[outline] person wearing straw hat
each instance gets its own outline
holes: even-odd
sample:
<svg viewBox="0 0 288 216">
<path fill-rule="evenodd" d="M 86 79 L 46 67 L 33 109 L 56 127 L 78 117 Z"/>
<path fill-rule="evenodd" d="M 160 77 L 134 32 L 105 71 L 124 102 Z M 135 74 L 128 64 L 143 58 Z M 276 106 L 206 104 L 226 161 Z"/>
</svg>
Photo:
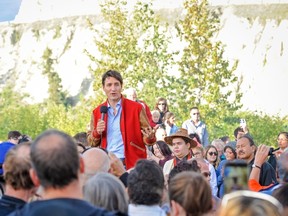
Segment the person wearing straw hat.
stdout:
<svg viewBox="0 0 288 216">
<path fill-rule="evenodd" d="M 176 164 L 183 160 L 187 160 L 191 158 L 192 157 L 191 152 L 191 148 L 196 147 L 197 143 L 192 139 L 188 136 L 188 132 L 185 128 L 181 128 L 173 134 L 173 135 L 165 137 L 165 141 L 171 148 L 174 155 L 173 159 L 167 161 L 164 165 L 163 170 L 164 176 L 167 176 Z"/>
</svg>

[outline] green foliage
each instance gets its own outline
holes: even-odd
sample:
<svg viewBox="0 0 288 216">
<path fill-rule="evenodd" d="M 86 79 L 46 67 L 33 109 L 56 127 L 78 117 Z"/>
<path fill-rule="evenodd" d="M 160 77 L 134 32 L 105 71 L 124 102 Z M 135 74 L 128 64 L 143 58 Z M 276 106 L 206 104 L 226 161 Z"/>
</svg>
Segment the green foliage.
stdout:
<svg viewBox="0 0 288 216">
<path fill-rule="evenodd" d="M 96 63 L 97 67 L 93 72 L 95 79 L 94 87 L 96 96 L 99 102 L 104 100 L 104 96 L 102 91 L 101 76 L 104 72 L 110 69 L 120 71 L 125 80 L 125 88 L 133 87 L 137 89 L 138 95 L 149 104 L 154 102 L 156 97 L 160 95 L 165 97 L 168 95 L 167 90 L 169 77 L 167 71 L 173 59 L 167 48 L 169 43 L 169 38 L 164 33 L 168 26 L 160 27 L 159 19 L 151 8 L 151 3 L 145 4 L 139 1 L 131 14 L 125 9 L 126 1 L 118 0 L 107 2 L 101 6 L 102 16 L 105 19 L 106 25 L 100 29 L 93 27 L 91 22 L 90 25 L 97 35 L 95 37 L 95 43 L 97 48 L 101 54 L 100 56 L 94 56 L 88 53 L 90 59 Z"/>
<path fill-rule="evenodd" d="M 55 29 L 55 33 L 53 37 L 53 39 L 56 39 L 61 37 L 61 25 L 57 25 Z"/>
<path fill-rule="evenodd" d="M 14 46 L 15 45 L 19 42 L 22 36 L 22 32 L 15 26 L 15 28 L 12 33 L 10 37 L 11 44 Z"/>
<path fill-rule="evenodd" d="M 93 107 L 90 100 L 82 100 L 80 104 L 74 107 L 70 107 L 66 108 L 63 104 L 48 103 L 42 103 L 30 105 L 26 104 L 21 101 L 21 95 L 11 90 L 11 88 L 6 88 L 4 91 L 0 92 L 1 102 L 10 100 L 10 104 L 4 103 L 4 105 L 0 107 L 0 140 L 6 140 L 8 132 L 12 130 L 18 130 L 22 133 L 31 136 L 33 139 L 42 132 L 47 129 L 55 128 L 66 132 L 72 136 L 79 132 L 86 131 L 88 127 L 86 127 L 90 120 L 91 112 L 91 107 Z"/>
<path fill-rule="evenodd" d="M 31 105 L 24 103 L 27 96 L 15 91 L 12 84 L 5 87 L 0 93 L 0 140 L 6 140 L 9 130 L 18 130 L 34 138 L 43 131 L 50 128 L 56 128 L 64 131 L 72 135 L 82 131 L 86 131 L 93 108 L 106 98 L 102 92 L 101 75 L 110 68 L 122 72 L 125 84 L 124 88 L 135 87 L 138 93 L 138 97 L 144 100 L 152 108 L 158 96 L 168 98 L 170 110 L 176 114 L 178 120 L 177 125 L 181 126 L 182 122 L 189 117 L 189 109 L 193 106 L 199 106 L 203 119 L 207 124 L 211 140 L 228 134 L 233 140 L 233 131 L 239 124 L 239 118 L 246 118 L 249 130 L 257 144 L 265 143 L 273 146 L 279 132 L 288 130 L 287 125 L 288 116 L 283 118 L 248 112 L 239 112 L 241 95 L 240 91 L 242 82 L 241 77 L 237 78 L 234 73 L 237 66 L 237 61 L 232 66 L 223 58 L 224 48 L 220 42 L 214 40 L 214 35 L 218 33 L 219 21 L 217 13 L 208 9 L 206 0 L 185 0 L 184 5 L 186 12 L 185 17 L 177 23 L 178 36 L 186 43 L 185 49 L 174 53 L 167 48 L 171 46 L 171 39 L 168 32 L 176 30 L 166 24 L 160 23 L 159 18 L 152 9 L 152 3 L 137 2 L 132 12 L 128 11 L 125 0 L 108 0 L 101 5 L 102 16 L 105 21 L 102 26 L 94 27 L 90 19 L 90 27 L 95 33 L 95 48 L 100 53 L 95 56 L 85 50 L 91 60 L 97 66 L 91 70 L 95 78 L 94 86 L 95 94 L 93 98 L 86 99 L 82 98 L 74 107 L 68 106 L 67 93 L 62 91 L 61 79 L 54 69 L 54 65 L 70 46 L 74 36 L 73 30 L 65 43 L 62 53 L 57 56 L 53 55 L 53 51 L 47 47 L 42 56 L 43 74 L 47 76 L 49 84 L 49 99 L 42 103 Z M 21 39 L 21 31 L 16 28 L 11 37 L 11 43 L 15 45 Z M 54 40 L 61 36 L 61 24 L 55 28 Z M 32 31 L 37 39 L 41 38 L 38 26 Z M 171 68 L 179 68 L 180 76 L 171 73 Z M 174 59 L 180 52 L 182 59 L 176 63 Z"/>
<path fill-rule="evenodd" d="M 40 30 L 38 29 L 33 29 L 31 30 L 33 34 L 37 41 L 40 41 L 41 35 L 40 34 Z"/>
<path fill-rule="evenodd" d="M 52 58 L 52 50 L 47 47 L 43 54 L 42 58 L 43 60 L 43 65 L 44 69 L 42 73 L 48 76 L 49 89 L 48 90 L 49 94 L 49 98 L 48 102 L 52 102 L 58 104 L 63 104 L 67 105 L 65 100 L 66 98 L 67 93 L 63 92 L 62 89 L 61 80 L 57 72 L 54 71 L 53 65 L 56 60 Z"/>
<path fill-rule="evenodd" d="M 239 114 L 241 118 L 245 118 L 249 129 L 249 133 L 252 135 L 254 140 L 257 145 L 262 144 L 264 144 L 276 147 L 277 145 L 276 139 L 278 134 L 283 131 L 288 131 L 287 128 L 288 116 L 281 118 L 278 116 L 273 116 L 261 113 L 244 112 Z"/>
<path fill-rule="evenodd" d="M 219 24 L 219 19 L 217 13 L 208 9 L 208 0 L 185 0 L 184 5 L 186 12 L 185 18 L 176 25 L 180 38 L 186 43 L 181 60 L 179 62 L 179 69 L 181 73 L 180 77 L 173 86 L 176 90 L 176 94 L 182 99 L 177 102 L 182 109 L 184 115 L 188 118 L 191 106 L 199 106 L 202 115 L 205 119 L 206 125 L 213 125 L 216 131 L 224 126 L 223 123 L 225 116 L 229 116 L 241 108 L 240 101 L 242 95 L 239 91 L 239 85 L 238 80 L 234 73 L 237 66 L 237 61 L 230 69 L 229 62 L 223 58 L 224 48 L 220 41 L 214 41 L 214 35 L 218 32 Z M 230 88 L 234 86 L 234 89 Z"/>
</svg>

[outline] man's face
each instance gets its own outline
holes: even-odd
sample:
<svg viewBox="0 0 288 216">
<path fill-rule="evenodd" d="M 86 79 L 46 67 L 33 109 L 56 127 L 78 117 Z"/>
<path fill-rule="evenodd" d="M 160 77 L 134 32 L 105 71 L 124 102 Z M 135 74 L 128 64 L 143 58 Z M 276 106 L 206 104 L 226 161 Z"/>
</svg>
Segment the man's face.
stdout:
<svg viewBox="0 0 288 216">
<path fill-rule="evenodd" d="M 200 119 L 200 113 L 198 109 L 193 109 L 190 111 L 190 115 L 193 122 L 198 122 Z"/>
<path fill-rule="evenodd" d="M 107 77 L 105 80 L 104 84 L 103 89 L 108 99 L 108 101 L 112 101 L 117 102 L 120 100 L 121 96 L 122 87 L 120 81 L 119 81 L 113 77 Z"/>
<path fill-rule="evenodd" d="M 172 150 L 175 156 L 180 159 L 184 158 L 189 152 L 190 143 L 187 143 L 183 140 L 185 139 L 179 138 L 173 138 L 172 143 Z"/>
<path fill-rule="evenodd" d="M 236 152 L 239 159 L 247 160 L 248 162 L 252 160 L 254 157 L 255 147 L 254 145 L 250 146 L 250 143 L 248 139 L 244 137 L 237 140 L 236 148 Z"/>
<path fill-rule="evenodd" d="M 204 156 L 202 152 L 199 148 L 192 148 L 193 156 L 196 158 L 204 158 Z"/>
<path fill-rule="evenodd" d="M 14 144 L 18 144 L 19 140 L 23 138 L 20 136 L 18 137 L 13 137 L 9 139 L 9 143 L 10 142 Z"/>
</svg>

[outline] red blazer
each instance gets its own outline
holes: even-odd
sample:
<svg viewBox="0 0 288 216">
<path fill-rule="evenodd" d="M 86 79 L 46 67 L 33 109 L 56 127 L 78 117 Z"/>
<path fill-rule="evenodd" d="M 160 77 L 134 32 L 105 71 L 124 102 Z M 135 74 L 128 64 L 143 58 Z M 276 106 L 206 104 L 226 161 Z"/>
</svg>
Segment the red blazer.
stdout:
<svg viewBox="0 0 288 216">
<path fill-rule="evenodd" d="M 124 146 L 125 160 L 126 168 L 128 169 L 133 168 L 138 159 L 146 159 L 147 157 L 145 143 L 148 145 L 152 145 L 156 140 L 155 136 L 153 139 L 148 139 L 142 135 L 141 129 L 150 127 L 148 118 L 142 104 L 126 99 L 122 96 L 122 111 L 120 119 L 120 127 L 122 135 Z M 101 143 L 101 147 L 106 148 L 107 146 L 107 140 L 106 131 L 102 132 L 102 143 L 101 140 L 101 135 L 97 133 L 95 129 L 97 125 L 97 121 L 101 118 L 100 107 L 104 105 L 107 106 L 107 101 L 106 101 L 94 109 L 92 115 L 90 124 L 92 133 L 92 140 L 91 144 L 94 146 L 99 146 Z M 106 123 L 106 129 L 107 131 L 107 120 L 108 116 L 106 113 L 104 120 Z"/>
</svg>

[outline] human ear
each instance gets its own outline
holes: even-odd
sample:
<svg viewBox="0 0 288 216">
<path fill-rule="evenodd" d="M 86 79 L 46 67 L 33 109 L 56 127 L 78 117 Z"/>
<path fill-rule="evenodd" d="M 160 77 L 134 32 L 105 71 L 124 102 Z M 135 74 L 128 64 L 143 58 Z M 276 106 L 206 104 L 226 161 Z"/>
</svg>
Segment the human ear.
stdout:
<svg viewBox="0 0 288 216">
<path fill-rule="evenodd" d="M 36 172 L 32 167 L 29 171 L 30 177 L 33 183 L 36 187 L 39 187 L 40 186 L 40 182 Z"/>
</svg>

